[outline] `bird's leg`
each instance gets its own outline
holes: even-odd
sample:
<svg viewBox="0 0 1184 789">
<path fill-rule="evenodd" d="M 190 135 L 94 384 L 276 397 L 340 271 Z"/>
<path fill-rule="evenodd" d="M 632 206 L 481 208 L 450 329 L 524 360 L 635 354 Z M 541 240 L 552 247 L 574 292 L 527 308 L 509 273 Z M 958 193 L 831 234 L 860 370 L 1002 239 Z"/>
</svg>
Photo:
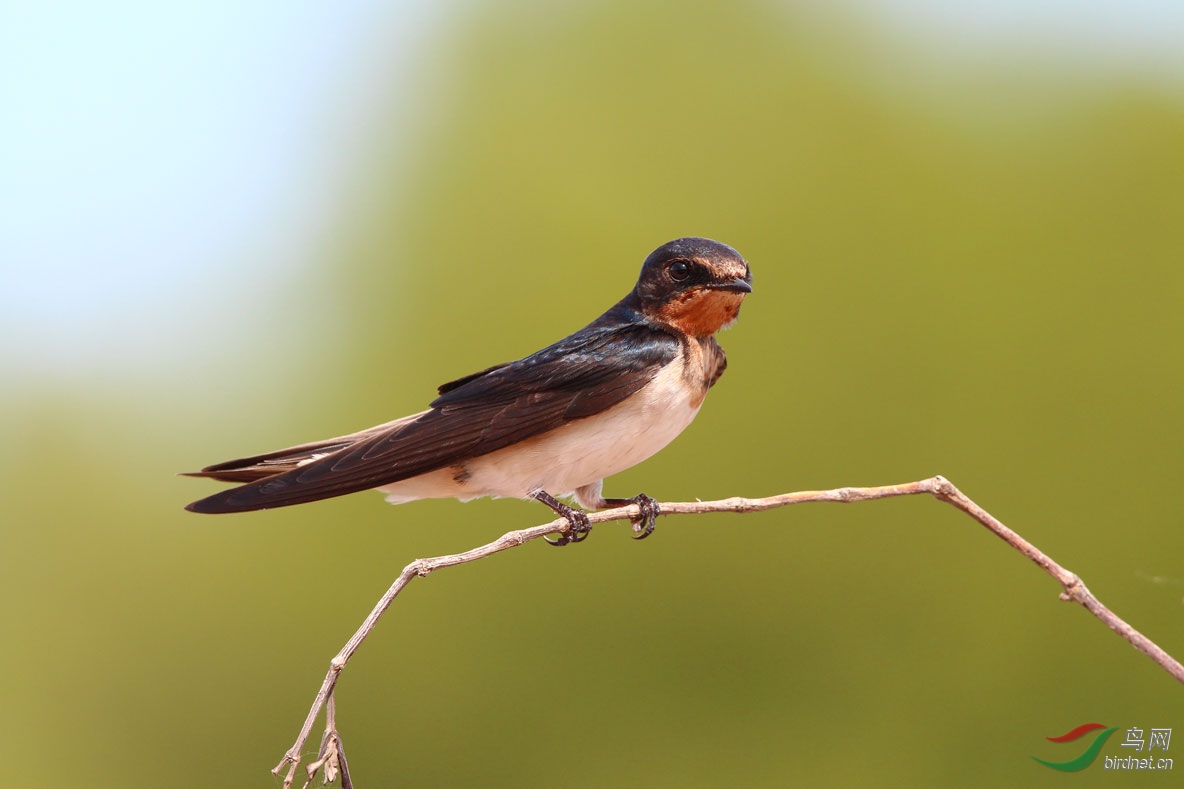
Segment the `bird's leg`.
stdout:
<svg viewBox="0 0 1184 789">
<path fill-rule="evenodd" d="M 640 493 L 630 499 L 602 499 L 602 508 L 620 507 L 635 504 L 639 507 L 640 516 L 632 522 L 634 533 L 634 539 L 643 539 L 653 533 L 656 519 L 660 513 L 660 506 L 658 502 L 644 493 Z"/>
<path fill-rule="evenodd" d="M 543 537 L 549 544 L 560 547 L 572 543 L 583 542 L 592 528 L 586 513 L 562 503 L 542 489 L 530 495 L 535 499 L 549 507 L 558 515 L 566 519 L 569 525 L 569 533 L 562 534 L 555 540 Z"/>
</svg>

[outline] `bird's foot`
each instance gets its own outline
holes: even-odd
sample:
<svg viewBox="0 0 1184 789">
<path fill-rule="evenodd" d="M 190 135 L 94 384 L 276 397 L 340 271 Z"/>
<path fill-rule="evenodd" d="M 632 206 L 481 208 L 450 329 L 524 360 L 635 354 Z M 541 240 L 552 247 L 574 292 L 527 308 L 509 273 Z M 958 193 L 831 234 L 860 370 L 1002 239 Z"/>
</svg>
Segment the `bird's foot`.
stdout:
<svg viewBox="0 0 1184 789">
<path fill-rule="evenodd" d="M 544 539 L 548 544 L 559 547 L 584 541 L 587 537 L 592 527 L 586 512 L 572 507 L 559 501 L 545 491 L 535 492 L 532 497 L 549 507 L 558 515 L 568 520 L 568 530 L 553 540 L 544 535 Z"/>
<path fill-rule="evenodd" d="M 655 530 L 655 521 L 661 511 L 659 503 L 644 493 L 640 493 L 630 500 L 638 505 L 640 512 L 639 518 L 631 521 L 634 532 L 633 538 L 639 540 L 648 537 Z"/>
<path fill-rule="evenodd" d="M 648 537 L 655 530 L 655 520 L 660 514 L 660 506 L 658 502 L 644 493 L 640 493 L 629 499 L 606 499 L 604 503 L 606 507 L 621 507 L 633 504 L 637 505 L 640 511 L 639 516 L 631 519 L 634 533 L 633 538 L 639 540 Z"/>
</svg>

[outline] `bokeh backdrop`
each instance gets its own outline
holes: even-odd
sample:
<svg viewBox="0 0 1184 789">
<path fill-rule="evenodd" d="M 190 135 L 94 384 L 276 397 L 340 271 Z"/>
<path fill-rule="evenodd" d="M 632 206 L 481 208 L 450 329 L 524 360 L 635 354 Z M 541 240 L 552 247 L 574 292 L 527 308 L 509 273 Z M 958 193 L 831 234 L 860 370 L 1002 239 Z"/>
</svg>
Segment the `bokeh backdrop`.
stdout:
<svg viewBox="0 0 1184 789">
<path fill-rule="evenodd" d="M 942 5 L 882 2 L 818 7 L 785 3 L 525 2 L 292 9 L 286 4 L 180 12 L 122 7 L 102 19 L 28 11 L 9 27 L 7 218 L 0 416 L 0 684 L 5 710 L 0 752 L 9 786 L 274 786 L 269 770 L 291 743 L 330 659 L 406 562 L 459 551 L 548 518 L 537 503 L 428 501 L 390 509 L 377 493 L 245 516 L 199 517 L 181 509 L 216 486 L 173 474 L 227 458 L 359 429 L 422 408 L 440 382 L 529 353 L 589 321 L 629 289 L 647 252 L 677 235 L 710 235 L 749 258 L 756 282 L 737 327 L 721 337 L 731 365 L 693 426 L 660 456 L 607 482 L 607 493 L 678 500 L 908 481 L 940 473 L 1083 578 L 1102 600 L 1177 657 L 1184 655 L 1184 545 L 1179 488 L 1184 462 L 1184 67 L 1158 44 L 1182 30 L 1179 14 L 1151 2 L 958 15 Z M 1056 584 L 969 519 L 928 499 L 661 520 L 653 538 L 636 544 L 619 523 L 562 552 L 537 543 L 412 584 L 347 669 L 337 690 L 340 725 L 359 786 L 979 786 L 1113 783 L 1101 760 L 1069 779 L 1028 758 L 1069 759 L 1082 749 L 1045 740 L 1088 721 L 1121 728 L 1102 753 L 1120 757 L 1126 728 L 1174 728 L 1184 749 L 1184 689 L 1079 608 L 1058 602 Z"/>
</svg>

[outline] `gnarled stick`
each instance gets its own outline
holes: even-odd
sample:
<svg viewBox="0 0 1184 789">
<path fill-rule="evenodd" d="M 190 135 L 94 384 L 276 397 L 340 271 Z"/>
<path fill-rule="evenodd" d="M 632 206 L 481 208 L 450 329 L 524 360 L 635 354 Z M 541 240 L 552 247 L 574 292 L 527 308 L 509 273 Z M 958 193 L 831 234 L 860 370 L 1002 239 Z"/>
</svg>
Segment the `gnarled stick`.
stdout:
<svg viewBox="0 0 1184 789">
<path fill-rule="evenodd" d="M 723 512 L 747 513 L 807 502 L 837 502 L 844 503 L 922 494 L 927 494 L 952 505 L 972 517 L 1052 576 L 1062 587 L 1061 599 L 1078 603 L 1137 649 L 1148 656 L 1178 681 L 1184 684 L 1184 666 L 1098 601 L 1077 575 L 1067 570 L 973 502 L 944 477 L 937 476 L 924 480 L 897 485 L 873 487 L 847 487 L 824 491 L 802 491 L 755 499 L 736 497 L 713 501 L 660 503 L 661 516 Z M 329 670 L 295 742 L 272 772 L 277 775 L 288 766 L 283 786 L 291 787 L 302 751 L 318 716 L 332 696 L 341 671 L 403 588 L 415 577 L 425 577 L 435 570 L 471 562 L 553 533 L 566 533 L 570 525 L 560 517 L 548 523 L 506 533 L 494 541 L 462 553 L 417 560 L 406 566 L 348 642 L 330 662 Z M 639 506 L 634 505 L 587 514 L 592 524 L 639 518 Z M 327 721 L 326 737 L 336 738 L 336 723 Z"/>
</svg>

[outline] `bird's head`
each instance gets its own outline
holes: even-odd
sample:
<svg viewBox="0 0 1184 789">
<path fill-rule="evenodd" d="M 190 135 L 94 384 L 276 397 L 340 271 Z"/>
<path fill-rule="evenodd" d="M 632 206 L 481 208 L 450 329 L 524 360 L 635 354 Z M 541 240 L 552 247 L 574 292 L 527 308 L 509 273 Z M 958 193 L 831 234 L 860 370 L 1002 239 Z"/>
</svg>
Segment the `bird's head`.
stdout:
<svg viewBox="0 0 1184 789">
<path fill-rule="evenodd" d="M 737 251 L 726 245 L 709 239 L 690 237 L 668 242 L 655 250 L 645 260 L 634 293 L 644 314 L 695 337 L 708 337 L 736 320 L 743 298 L 752 291 L 752 277 L 748 264 Z"/>
</svg>

